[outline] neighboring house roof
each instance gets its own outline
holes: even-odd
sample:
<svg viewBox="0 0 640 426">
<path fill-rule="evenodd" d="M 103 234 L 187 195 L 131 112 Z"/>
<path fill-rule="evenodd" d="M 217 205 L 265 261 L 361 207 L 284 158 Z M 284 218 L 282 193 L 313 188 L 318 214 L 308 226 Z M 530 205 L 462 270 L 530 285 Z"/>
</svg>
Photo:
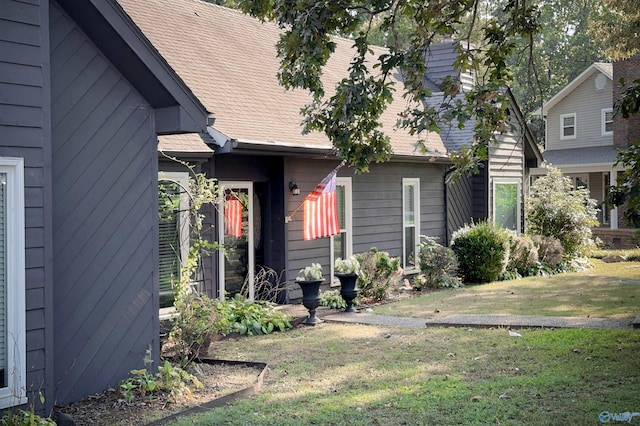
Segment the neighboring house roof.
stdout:
<svg viewBox="0 0 640 426">
<path fill-rule="evenodd" d="M 577 87 L 594 73 L 599 72 L 611 81 L 613 77 L 613 65 L 610 63 L 595 62 L 590 66 L 577 77 L 568 84 L 559 92 L 543 105 L 543 114 L 546 115 L 551 108 L 568 95 Z"/>
<path fill-rule="evenodd" d="M 580 166 L 592 166 L 603 165 L 610 166 L 617 161 L 617 151 L 616 147 L 612 145 L 602 146 L 564 149 L 558 150 L 549 150 L 544 152 L 543 156 L 547 164 L 555 167 Z"/>
<path fill-rule="evenodd" d="M 256 149 L 306 148 L 330 151 L 333 147 L 326 136 L 318 131 L 303 135 L 301 108 L 310 102 L 311 97 L 304 89 L 286 90 L 279 85 L 277 78 L 279 66 L 275 45 L 279 39 L 280 30 L 274 23 L 263 23 L 238 11 L 196 0 L 118 0 L 122 6 L 171 66 L 215 117 L 214 127 L 218 136 L 224 136 L 238 144 L 250 144 Z M 416 136 L 411 136 L 407 131 L 395 128 L 399 113 L 406 107 L 406 102 L 399 96 L 382 117 L 383 130 L 390 136 L 394 155 L 421 157 L 426 155 L 415 150 Z M 345 76 L 353 53 L 351 40 L 336 37 L 337 47 L 322 75 L 326 91 L 329 96 L 335 83 Z M 445 157 L 446 150 L 439 135 L 430 132 L 427 137 L 428 156 Z M 396 74 L 397 93 L 402 90 L 402 84 Z M 382 53 L 384 49 L 374 47 L 374 54 Z"/>
</svg>

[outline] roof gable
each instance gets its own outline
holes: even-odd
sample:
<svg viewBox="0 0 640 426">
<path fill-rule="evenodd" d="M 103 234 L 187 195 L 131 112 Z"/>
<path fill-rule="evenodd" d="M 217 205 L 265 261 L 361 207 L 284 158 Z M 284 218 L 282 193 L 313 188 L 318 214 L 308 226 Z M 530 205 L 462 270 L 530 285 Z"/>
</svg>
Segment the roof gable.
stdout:
<svg viewBox="0 0 640 426">
<path fill-rule="evenodd" d="M 80 2 L 73 0 L 58 0 L 59 4 L 74 20 L 90 38 L 93 42 L 147 101 L 156 109 L 156 113 L 161 119 L 156 119 L 156 132 L 163 134 L 203 131 L 206 127 L 208 114 L 204 106 L 152 45 L 115 0 L 85 0 Z"/>
<path fill-rule="evenodd" d="M 543 105 L 543 114 L 547 114 L 550 109 L 576 89 L 581 84 L 595 73 L 599 72 L 611 81 L 613 77 L 613 66 L 609 63 L 596 62 L 590 66 L 567 85 L 559 92 Z"/>
</svg>

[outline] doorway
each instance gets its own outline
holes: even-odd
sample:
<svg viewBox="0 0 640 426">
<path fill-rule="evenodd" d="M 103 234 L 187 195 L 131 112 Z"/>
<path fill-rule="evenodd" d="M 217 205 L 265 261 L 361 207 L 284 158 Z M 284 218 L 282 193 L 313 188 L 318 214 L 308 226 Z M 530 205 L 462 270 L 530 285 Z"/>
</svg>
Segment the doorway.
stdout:
<svg viewBox="0 0 640 426">
<path fill-rule="evenodd" d="M 250 300 L 254 299 L 255 244 L 254 215 L 254 193 L 253 182 L 247 181 L 224 181 L 220 183 L 225 193 L 218 209 L 218 238 L 224 249 L 219 252 L 218 295 L 220 299 L 232 297 L 243 292 Z"/>
</svg>

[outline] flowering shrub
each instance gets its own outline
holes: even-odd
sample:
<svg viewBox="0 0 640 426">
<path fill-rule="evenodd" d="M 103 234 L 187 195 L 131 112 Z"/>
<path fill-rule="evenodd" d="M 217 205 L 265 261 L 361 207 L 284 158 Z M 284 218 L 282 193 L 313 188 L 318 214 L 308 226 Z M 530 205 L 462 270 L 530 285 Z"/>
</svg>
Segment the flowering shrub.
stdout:
<svg viewBox="0 0 640 426">
<path fill-rule="evenodd" d="M 571 179 L 564 177 L 557 168 L 548 168 L 548 174 L 535 180 L 531 187 L 530 194 L 525 204 L 527 219 L 527 233 L 536 235 L 551 236 L 557 238 L 562 244 L 564 251 L 565 261 L 583 255 L 589 244 L 592 235 L 591 227 L 598 226 L 596 200 L 590 199 L 588 190 L 584 188 L 574 189 Z"/>
</svg>

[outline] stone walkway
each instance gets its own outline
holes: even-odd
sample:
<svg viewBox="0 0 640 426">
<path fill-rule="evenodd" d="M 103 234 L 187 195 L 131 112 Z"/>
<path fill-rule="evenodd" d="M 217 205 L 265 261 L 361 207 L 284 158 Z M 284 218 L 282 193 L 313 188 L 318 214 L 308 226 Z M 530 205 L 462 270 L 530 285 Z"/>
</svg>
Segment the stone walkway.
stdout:
<svg viewBox="0 0 640 426">
<path fill-rule="evenodd" d="M 633 321 L 626 319 L 567 317 L 519 315 L 480 315 L 458 314 L 426 319 L 373 314 L 369 312 L 347 313 L 320 307 L 317 311 L 317 316 L 327 322 L 353 323 L 386 326 L 397 326 L 421 328 L 426 327 L 477 327 L 542 328 L 584 328 L 607 329 L 623 329 L 640 328 L 640 315 Z M 297 318 L 306 318 L 308 314 L 305 308 L 301 305 L 287 305 L 283 310 Z"/>
</svg>

